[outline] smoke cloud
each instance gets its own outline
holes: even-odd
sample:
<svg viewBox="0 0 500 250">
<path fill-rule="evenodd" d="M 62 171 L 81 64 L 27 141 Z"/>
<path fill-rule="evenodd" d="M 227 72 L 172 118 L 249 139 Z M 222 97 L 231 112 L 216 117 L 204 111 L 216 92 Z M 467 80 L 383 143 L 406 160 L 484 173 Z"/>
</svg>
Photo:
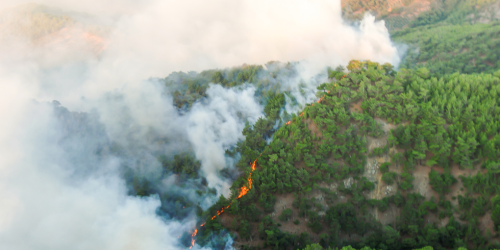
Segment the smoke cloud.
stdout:
<svg viewBox="0 0 500 250">
<path fill-rule="evenodd" d="M 194 214 L 181 219 L 159 216 L 160 196 L 141 198 L 128 195 L 129 188 L 123 177 L 124 169 L 132 169 L 135 174 L 160 181 L 158 185 L 165 190 L 176 190 L 203 207 L 210 205 L 211 197 L 198 195 L 188 188 L 175 187 L 176 176 L 163 176 L 162 167 L 156 156 L 160 154 L 173 154 L 191 148 L 202 164 L 201 174 L 218 193 L 227 195 L 229 183 L 218 174 L 219 170 L 232 167 L 224 155 L 225 150 L 244 138 L 241 133 L 246 122 L 252 124 L 264 113 L 255 98 L 255 90 L 250 84 L 229 90 L 213 84 L 207 91 L 207 98 L 197 103 L 186 113 L 180 113 L 172 104 L 172 94 L 159 82 L 145 80 L 151 77 L 163 77 L 174 71 L 183 71 L 230 67 L 243 64 L 263 64 L 269 61 L 303 61 L 299 79 L 283 79 L 282 84 L 296 93 L 299 103 L 310 102 L 314 97 L 314 89 L 323 79 L 310 80 L 325 66 L 344 65 L 352 59 L 399 63 L 397 49 L 391 42 L 383 22 L 376 22 L 373 16 L 366 16 L 358 27 L 348 26 L 341 18 L 340 1 L 275 0 L 271 1 L 255 0 L 117 1 L 80 1 L 46 0 L 39 3 L 60 8 L 59 12 L 84 21 L 93 16 L 93 22 L 109 26 L 112 30 L 104 39 L 107 46 L 97 57 L 84 39 L 70 42 L 44 42 L 42 47 L 25 37 L 9 37 L 0 43 L 0 165 L 0 249 L 181 249 L 177 239 L 181 233 L 194 228 Z M 0 0 L 0 10 L 15 7 L 12 0 Z M 298 95 L 301 82 L 308 93 L 304 98 Z M 110 153 L 114 144 L 120 145 L 120 154 Z M 64 108 L 51 100 L 58 100 Z M 56 39 L 49 35 L 43 39 Z"/>
</svg>

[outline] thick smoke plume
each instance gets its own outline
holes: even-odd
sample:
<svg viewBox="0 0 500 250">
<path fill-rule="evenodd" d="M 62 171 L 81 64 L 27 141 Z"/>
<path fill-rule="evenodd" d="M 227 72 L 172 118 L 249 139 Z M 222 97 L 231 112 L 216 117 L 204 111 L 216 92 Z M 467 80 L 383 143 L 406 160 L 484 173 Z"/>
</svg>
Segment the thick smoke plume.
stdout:
<svg viewBox="0 0 500 250">
<path fill-rule="evenodd" d="M 366 16 L 358 27 L 349 26 L 341 20 L 340 1 L 272 0 L 255 0 L 117 1 L 84 1 L 48 0 L 39 3 L 60 8 L 56 14 L 63 13 L 83 22 L 93 18 L 93 23 L 100 23 L 111 29 L 110 34 L 102 37 L 108 46 L 97 55 L 84 41 L 35 44 L 26 37 L 2 37 L 0 47 L 0 197 L 0 249 L 177 249 L 179 233 L 194 228 L 194 214 L 181 220 L 159 215 L 160 199 L 157 195 L 143 198 L 128 195 L 129 188 L 122 176 L 125 169 L 130 169 L 137 175 L 159 181 L 158 188 L 166 190 L 173 189 L 205 208 L 211 201 L 209 197 L 197 195 L 188 188 L 175 187 L 176 176 L 162 176 L 161 164 L 156 159 L 157 154 L 174 154 L 190 147 L 202 164 L 201 175 L 207 179 L 208 185 L 227 195 L 229 184 L 217 174 L 219 170 L 230 167 L 223 151 L 243 138 L 241 133 L 247 121 L 251 124 L 262 115 L 262 108 L 254 98 L 255 90 L 249 85 L 229 90 L 213 84 L 208 90 L 206 99 L 197 103 L 186 113 L 179 113 L 173 105 L 170 90 L 160 83 L 146 80 L 151 77 L 163 77 L 174 71 L 199 70 L 237 66 L 243 64 L 263 64 L 269 61 L 304 61 L 301 78 L 307 89 L 312 90 L 317 83 L 307 81 L 323 67 L 345 64 L 352 59 L 399 63 L 397 51 L 392 44 L 383 22 L 376 22 L 373 16 Z M 0 9 L 8 9 L 24 1 L 0 0 Z M 290 80 L 283 84 L 298 93 L 299 80 Z M 309 96 L 298 100 L 304 103 L 312 100 Z M 10 36 L 8 32 L 0 32 L 4 36 Z M 111 146 L 120 145 L 119 151 Z M 52 39 L 49 33 L 44 39 Z"/>
</svg>

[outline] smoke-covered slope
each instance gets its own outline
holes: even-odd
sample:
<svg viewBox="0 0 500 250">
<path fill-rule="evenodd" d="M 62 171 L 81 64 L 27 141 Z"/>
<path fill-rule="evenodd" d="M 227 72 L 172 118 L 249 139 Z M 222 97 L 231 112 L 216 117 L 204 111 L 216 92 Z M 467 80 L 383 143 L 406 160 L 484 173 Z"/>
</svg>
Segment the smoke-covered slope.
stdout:
<svg viewBox="0 0 500 250">
<path fill-rule="evenodd" d="M 92 16 L 64 11 L 53 7 L 33 3 L 29 3 L 14 7 L 0 10 L 0 43 L 3 47 L 7 44 L 13 44 L 17 43 L 26 44 L 32 44 L 40 49 L 47 50 L 72 46 L 78 47 L 78 49 L 90 52 L 97 56 L 107 47 L 106 37 L 110 32 L 110 27 L 92 21 Z"/>
<path fill-rule="evenodd" d="M 340 1 L 239 0 L 138 1 L 102 0 L 77 1 L 42 0 L 40 5 L 28 5 L 14 10 L 18 15 L 2 15 L 0 54 L 0 116 L 2 120 L 0 132 L 0 174 L 0 249 L 182 249 L 191 244 L 191 235 L 199 219 L 213 211 L 207 211 L 221 194 L 229 198 L 233 182 L 260 153 L 255 147 L 264 147 L 271 141 L 277 129 L 290 119 L 290 115 L 316 99 L 316 87 L 327 80 L 325 66 L 345 64 L 353 58 L 398 64 L 398 51 L 391 41 L 384 25 L 368 14 L 359 25 L 350 25 L 341 20 Z M 199 241 L 204 245 L 212 239 L 214 246 L 231 245 L 231 239 L 225 230 Z M 105 39 L 87 29 L 87 23 L 106 26 Z M 297 63 L 271 63 L 260 66 L 245 66 L 226 69 L 243 63 L 262 64 L 272 60 L 301 62 Z M 2 10 L 24 2 L 0 1 Z M 198 73 L 178 71 L 215 69 Z M 240 189 L 241 179 L 233 184 Z M 254 140 L 244 140 L 250 134 Z M 58 10 L 44 5 L 63 8 Z M 168 76 L 164 79 L 150 78 Z"/>
</svg>

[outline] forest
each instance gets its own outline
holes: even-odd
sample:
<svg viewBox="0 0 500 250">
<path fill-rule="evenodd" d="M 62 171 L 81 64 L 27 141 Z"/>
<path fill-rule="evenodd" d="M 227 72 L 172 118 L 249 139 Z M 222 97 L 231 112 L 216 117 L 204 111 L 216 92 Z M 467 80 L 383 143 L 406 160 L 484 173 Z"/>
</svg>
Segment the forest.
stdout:
<svg viewBox="0 0 500 250">
<path fill-rule="evenodd" d="M 409 46 L 398 69 L 388 64 L 353 60 L 345 67 L 329 68 L 327 80 L 317 88 L 317 102 L 308 104 L 292 115 L 283 110 L 286 103 L 295 103 L 294 97 L 283 84 L 286 80 L 297 76 L 296 63 L 269 62 L 265 65 L 244 65 L 239 67 L 192 72 L 175 72 L 160 80 L 172 91 L 174 105 L 182 112 L 189 110 L 193 104 L 203 100 L 210 85 L 219 84 L 228 88 L 252 85 L 256 90 L 255 96 L 264 108 L 265 116 L 252 125 L 248 124 L 242 133 L 246 138 L 225 154 L 238 159 L 236 166 L 240 174 L 233 183 L 230 197 L 221 196 L 211 208 L 205 210 L 195 204 L 174 195 L 162 197 L 162 203 L 176 203 L 176 210 L 164 211 L 174 218 L 185 218 L 188 214 L 184 207 L 196 210 L 198 221 L 196 231 L 183 233 L 181 240 L 186 248 L 195 243 L 213 249 L 224 249 L 228 236 L 234 240 L 234 246 L 244 249 L 444 249 L 499 249 L 500 211 L 499 181 L 500 165 L 499 106 L 497 102 L 500 90 L 499 39 L 499 21 L 476 22 L 484 9 L 471 7 L 470 1 L 444 1 L 442 7 L 425 12 L 402 27 L 391 29 L 391 39 Z M 184 183 L 197 177 L 200 165 L 188 151 L 170 158 L 162 155 L 158 158 L 166 173 L 178 174 Z M 144 196 L 157 192 L 147 181 L 131 179 L 134 194 Z M 197 185 L 199 195 L 216 192 Z M 492 1 L 483 1 L 477 6 L 486 6 Z"/>
<path fill-rule="evenodd" d="M 318 87 L 317 96 L 319 100 L 286 119 L 278 115 L 284 103 L 282 94 L 276 94 L 269 98 L 266 107 L 266 117 L 244 130 L 245 140 L 226 153 L 241 155 L 237 166 L 243 174 L 232 184 L 230 197 L 221 196 L 216 204 L 200 214 L 200 224 L 204 223 L 195 237 L 197 244 L 219 249 L 217 238 L 228 231 L 242 249 L 301 249 L 314 242 L 325 248 L 335 248 L 350 245 L 355 248 L 392 249 L 413 249 L 427 247 L 438 249 L 464 248 L 471 249 L 485 249 L 498 248 L 498 232 L 500 224 L 499 168 L 500 142 L 499 128 L 500 108 L 497 103 L 500 87 L 500 73 L 463 74 L 457 73 L 435 77 L 427 68 L 394 70 L 391 65 L 364 61 L 351 61 L 346 68 L 329 69 L 329 80 Z M 430 193 L 422 195 L 417 187 L 417 170 L 425 169 Z M 371 195 L 382 187 L 394 190 L 389 194 L 376 198 Z M 283 197 L 292 197 L 293 202 L 279 213 L 274 212 L 282 205 Z M 394 210 L 394 217 L 382 222 L 375 215 Z M 369 142 L 375 140 L 386 141 L 379 147 L 368 147 Z M 371 161 L 375 164 L 375 174 L 366 173 Z M 301 229 L 294 233 L 287 229 L 292 223 Z M 284 125 L 273 131 L 272 125 L 281 120 Z M 268 145 L 265 139 L 271 132 L 273 139 Z M 390 131 L 385 129 L 384 124 L 392 124 Z M 189 244 L 190 235 L 184 235 L 185 241 Z"/>
<path fill-rule="evenodd" d="M 500 5 L 497 10 L 494 1 L 464 1 L 445 1 L 428 11 L 421 14 L 411 22 L 407 22 L 401 27 L 391 29 L 392 25 L 391 16 L 387 16 L 387 25 L 391 30 L 391 37 L 394 41 L 408 45 L 407 50 L 399 68 L 412 68 L 427 67 L 435 77 L 446 74 L 452 74 L 456 72 L 469 74 L 474 73 L 492 73 L 499 69 L 500 49 L 500 20 L 495 12 L 500 11 Z"/>
<path fill-rule="evenodd" d="M 305 248 L 302 250 L 324 250 L 322 249 L 328 250 L 332 250 L 335 248 L 328 248 L 326 249 L 321 246 L 322 245 L 316 244 L 313 244 L 309 245 Z M 357 249 L 350 247 L 352 246 L 347 246 L 345 247 L 340 248 L 336 248 L 334 249 L 347 250 L 355 250 Z M 428 246 L 428 247 L 421 248 L 419 249 L 414 249 L 417 250 L 433 250 L 433 248 Z M 371 250 L 371 248 L 367 247 L 365 247 L 360 249 L 358 250 Z M 464 248 L 458 248 L 458 250 L 467 250 Z"/>
</svg>

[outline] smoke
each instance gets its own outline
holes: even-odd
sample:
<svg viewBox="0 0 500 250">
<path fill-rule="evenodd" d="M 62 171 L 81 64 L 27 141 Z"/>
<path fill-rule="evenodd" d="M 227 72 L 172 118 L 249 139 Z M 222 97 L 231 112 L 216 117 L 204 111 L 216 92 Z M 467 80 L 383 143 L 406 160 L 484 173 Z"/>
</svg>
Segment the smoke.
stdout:
<svg viewBox="0 0 500 250">
<path fill-rule="evenodd" d="M 245 126 L 240 120 L 248 121 L 252 124 L 256 122 L 259 117 L 263 116 L 262 108 L 256 101 L 254 97 L 255 89 L 252 87 L 245 87 L 243 90 L 225 89 L 219 85 L 213 85 L 208 89 L 207 94 L 209 98 L 209 102 L 206 106 L 200 103 L 195 104 L 190 112 L 187 124 L 187 132 L 189 140 L 194 147 L 197 158 L 202 160 L 202 169 L 209 183 L 213 183 L 218 187 L 223 187 L 220 191 L 228 197 L 230 184 L 221 180 L 217 176 L 217 172 L 227 167 L 224 155 L 225 150 L 234 145 L 240 140 L 244 139 L 242 132 Z"/>
<path fill-rule="evenodd" d="M 272 1 L 254 0 L 118 1 L 79 1 L 47 0 L 40 3 L 61 8 L 60 13 L 86 12 L 111 27 L 111 33 L 104 38 L 108 47 L 97 56 L 84 40 L 37 44 L 22 37 L 7 39 L 0 44 L 0 156 L 0 249 L 179 249 L 178 236 L 194 227 L 194 214 L 180 219 L 158 216 L 161 204 L 159 195 L 142 198 L 128 195 L 129 187 L 123 177 L 124 169 L 132 169 L 134 174 L 158 181 L 157 185 L 164 190 L 173 190 L 206 207 L 211 201 L 209 196 L 198 196 L 189 188 L 175 187 L 177 180 L 171 176 L 163 176 L 162 165 L 156 160 L 159 154 L 174 154 L 191 148 L 202 164 L 201 175 L 207 179 L 208 185 L 227 195 L 229 184 L 217 172 L 232 166 L 223 152 L 243 138 L 241 133 L 246 122 L 253 123 L 262 115 L 262 108 L 254 98 L 255 90 L 250 84 L 228 90 L 214 84 L 207 91 L 207 98 L 194 105 L 188 113 L 180 114 L 172 104 L 172 94 L 160 82 L 144 81 L 150 77 L 165 76 L 174 71 L 200 70 L 235 66 L 243 63 L 262 64 L 272 60 L 287 61 L 303 61 L 297 79 L 280 79 L 283 87 L 291 90 L 299 103 L 304 104 L 313 100 L 315 87 L 322 79 L 311 80 L 324 66 L 345 64 L 352 59 L 399 63 L 397 50 L 392 44 L 383 22 L 376 22 L 373 16 L 366 16 L 359 27 L 348 26 L 341 18 L 339 1 L 276 0 Z M 11 0 L 0 0 L 0 9 L 14 7 Z M 49 103 L 57 99 L 67 110 L 56 103 Z M 80 34 L 75 29 L 66 34 Z M 306 95 L 298 95 L 306 88 Z"/>
</svg>

